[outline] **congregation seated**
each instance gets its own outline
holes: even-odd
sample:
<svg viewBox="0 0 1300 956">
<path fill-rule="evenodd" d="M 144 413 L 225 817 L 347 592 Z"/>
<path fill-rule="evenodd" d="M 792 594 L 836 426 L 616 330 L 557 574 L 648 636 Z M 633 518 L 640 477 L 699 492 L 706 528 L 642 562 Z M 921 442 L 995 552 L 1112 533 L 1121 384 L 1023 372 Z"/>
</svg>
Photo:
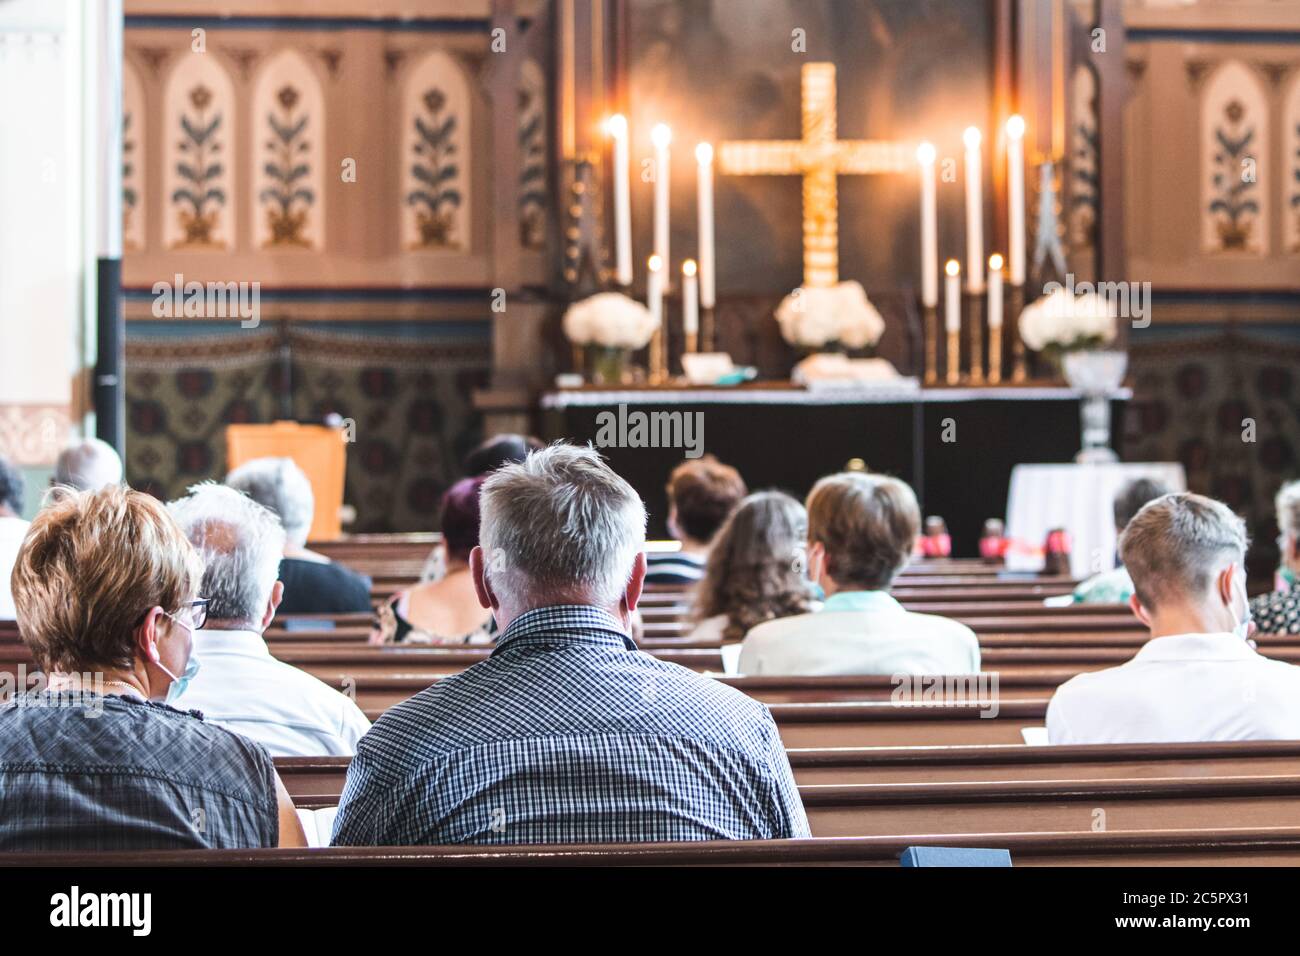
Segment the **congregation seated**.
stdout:
<svg viewBox="0 0 1300 956">
<path fill-rule="evenodd" d="M 314 495 L 307 475 L 290 458 L 260 458 L 245 463 L 227 475 L 226 484 L 269 510 L 278 517 L 287 536 L 278 577 L 285 587 L 280 609 L 282 615 L 366 612 L 371 611 L 369 579 L 308 549 L 306 545 L 314 514 Z"/>
<path fill-rule="evenodd" d="M 95 491 L 75 492 L 57 487 L 30 527 L 13 573 L 13 590 L 24 640 L 44 674 L 41 682 L 0 707 L 0 851 L 55 851 L 302 846 L 305 841 L 295 810 L 266 750 L 257 743 L 173 706 L 195 673 L 194 632 L 203 624 L 206 602 L 198 597 L 203 562 L 161 502 L 117 484 Z"/>
<path fill-rule="evenodd" d="M 645 583 L 659 585 L 693 585 L 703 578 L 706 558 L 713 538 L 731 511 L 747 494 L 746 484 L 736 469 L 720 462 L 710 454 L 697 459 L 684 461 L 672 471 L 666 488 L 668 504 L 667 523 L 669 534 L 682 545 L 677 552 L 650 554 Z"/>
<path fill-rule="evenodd" d="M 1276 590 L 1258 597 L 1250 604 L 1253 618 L 1259 631 L 1266 634 L 1300 634 L 1300 587 L 1296 582 L 1300 569 L 1300 480 L 1283 485 L 1275 497 L 1276 518 L 1279 530 L 1278 544 L 1280 552 L 1280 565 Z"/>
<path fill-rule="evenodd" d="M 1121 561 L 1114 569 L 1097 574 L 1080 583 L 1073 592 L 1074 603 L 1126 604 L 1133 595 L 1133 587 L 1131 577 Z M 1147 478 L 1137 478 L 1127 483 L 1115 498 L 1113 508 L 1116 533 L 1121 534 L 1134 515 L 1147 503 L 1168 493 L 1172 490 L 1159 481 Z"/>
<path fill-rule="evenodd" d="M 845 471 L 817 481 L 807 499 L 807 563 L 810 580 L 827 596 L 820 610 L 758 624 L 745 637 L 739 657 L 739 671 L 746 675 L 947 674 L 977 673 L 980 669 L 980 647 L 973 632 L 961 623 L 941 617 L 907 611 L 888 593 L 894 579 L 911 559 L 920 529 L 920 511 L 912 488 L 894 477 Z"/>
<path fill-rule="evenodd" d="M 807 520 L 804 506 L 784 492 L 768 491 L 750 495 L 733 511 L 715 537 L 709 553 L 704 576 L 696 594 L 694 616 L 698 624 L 690 636 L 693 641 L 719 640 L 725 643 L 741 641 L 752 627 L 765 621 L 805 613 L 814 607 L 814 592 L 803 565 Z"/>
<path fill-rule="evenodd" d="M 645 509 L 637 493 L 591 449 L 556 444 L 491 474 L 480 490 L 481 543 L 471 554 L 471 571 L 480 600 L 503 628 L 491 657 L 389 709 L 362 740 L 348 770 L 332 836 L 334 845 L 420 845 L 444 843 L 592 843 L 807 837 L 808 825 L 781 738 L 766 706 L 721 683 L 637 650 L 627 631 L 645 578 Z"/>
<path fill-rule="evenodd" d="M 371 644 L 405 643 L 412 644 L 462 645 L 491 643 L 496 634 L 495 619 L 479 604 L 469 566 L 469 554 L 478 544 L 480 524 L 479 494 L 484 478 L 461 479 L 443 495 L 440 512 L 442 576 L 437 580 L 425 582 L 399 592 L 377 609 L 376 620 L 370 639 Z"/>
<path fill-rule="evenodd" d="M 67 487 L 77 491 L 88 490 L 94 491 L 106 486 L 120 484 L 124 477 L 123 465 L 119 454 L 111 445 L 98 438 L 88 437 L 71 443 L 61 451 L 56 460 L 50 485 Z"/>
<path fill-rule="evenodd" d="M 1260 656 L 1249 641 L 1251 629 L 1244 565 L 1248 541 L 1244 522 L 1224 504 L 1194 493 L 1166 495 L 1144 506 L 1129 523 L 1120 539 L 1120 554 L 1136 589 L 1129 605 L 1152 636 L 1131 660 L 1117 667 L 1077 675 L 1059 687 L 1045 715 L 1051 744 L 1150 743 L 1300 738 L 1300 667 Z"/>
<path fill-rule="evenodd" d="M 19 469 L 5 458 L 0 455 L 0 620 L 14 620 L 16 615 L 10 584 L 10 578 L 20 547 L 30 524 L 21 517 L 25 495 L 23 475 Z"/>
<path fill-rule="evenodd" d="M 177 700 L 180 707 L 201 712 L 207 720 L 258 742 L 275 757 L 296 756 L 350 755 L 371 724 L 354 701 L 313 676 L 272 657 L 263 635 L 280 603 L 284 584 L 276 579 L 286 534 L 274 514 L 231 488 L 209 483 L 192 487 L 188 496 L 171 503 L 168 508 L 204 562 L 201 592 L 208 598 L 207 621 L 195 636 L 193 652 L 199 669 Z"/>
</svg>

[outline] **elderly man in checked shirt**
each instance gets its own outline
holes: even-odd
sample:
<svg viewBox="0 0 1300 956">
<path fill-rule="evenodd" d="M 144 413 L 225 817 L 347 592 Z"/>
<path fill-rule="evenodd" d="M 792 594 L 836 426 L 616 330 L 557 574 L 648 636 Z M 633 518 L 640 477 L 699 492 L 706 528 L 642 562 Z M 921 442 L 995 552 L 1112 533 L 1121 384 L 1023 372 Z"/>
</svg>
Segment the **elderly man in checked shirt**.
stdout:
<svg viewBox="0 0 1300 956">
<path fill-rule="evenodd" d="M 522 844 L 766 839 L 809 836 L 808 824 L 782 743 L 766 706 L 720 683 L 638 651 L 628 632 L 645 576 L 645 509 L 637 493 L 590 449 L 556 444 L 494 473 L 481 488 L 481 535 L 470 562 L 480 600 L 495 616 L 500 634 L 492 657 L 390 709 L 362 739 L 349 769 L 332 837 L 334 845 Z"/>
</svg>

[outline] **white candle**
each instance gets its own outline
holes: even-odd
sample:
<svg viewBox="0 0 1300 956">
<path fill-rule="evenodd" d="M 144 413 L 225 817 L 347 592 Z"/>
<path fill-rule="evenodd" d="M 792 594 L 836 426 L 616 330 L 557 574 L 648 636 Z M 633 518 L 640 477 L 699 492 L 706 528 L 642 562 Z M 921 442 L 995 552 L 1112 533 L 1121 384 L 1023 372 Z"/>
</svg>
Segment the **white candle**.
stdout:
<svg viewBox="0 0 1300 956">
<path fill-rule="evenodd" d="M 607 131 L 613 141 L 614 204 L 616 280 L 619 285 L 630 286 L 633 280 L 633 266 L 630 216 L 629 140 L 627 120 L 622 114 L 615 114 L 607 121 Z"/>
<path fill-rule="evenodd" d="M 987 290 L 988 326 L 992 329 L 1000 328 L 1003 323 L 1003 281 L 1002 277 L 1003 257 L 995 252 L 989 259 L 988 285 Z"/>
<path fill-rule="evenodd" d="M 672 136 L 670 127 L 662 123 L 655 126 L 652 131 L 652 140 L 655 152 L 654 159 L 654 236 L 653 251 L 665 265 L 669 260 L 669 222 L 670 146 Z"/>
<path fill-rule="evenodd" d="M 657 255 L 651 255 L 648 261 L 647 296 L 647 306 L 653 317 L 656 324 L 662 327 L 663 317 L 663 287 L 662 278 L 663 260 Z"/>
<path fill-rule="evenodd" d="M 682 265 L 683 279 L 683 332 L 688 335 L 694 335 L 698 333 L 699 325 L 699 280 L 697 276 L 697 265 L 694 260 L 686 259 Z"/>
<path fill-rule="evenodd" d="M 973 293 L 983 292 L 983 225 L 981 135 L 977 128 L 969 126 L 964 133 L 965 155 L 967 247 L 967 290 Z"/>
<path fill-rule="evenodd" d="M 935 174 L 936 151 L 934 146 L 928 142 L 922 142 L 917 151 L 921 184 L 921 269 L 922 305 L 928 308 L 936 307 L 938 302 L 937 214 Z"/>
<path fill-rule="evenodd" d="M 945 269 L 946 274 L 945 283 L 945 330 L 949 333 L 959 332 L 961 323 L 960 270 L 960 264 L 955 260 L 948 260 Z"/>
<path fill-rule="evenodd" d="M 1009 271 L 1011 284 L 1016 287 L 1023 286 L 1025 279 L 1025 226 L 1024 134 L 1025 122 L 1022 116 L 1014 115 L 1007 120 L 1008 152 L 1009 240 Z"/>
<path fill-rule="evenodd" d="M 713 149 L 710 143 L 702 142 L 695 147 L 698 167 L 698 230 L 700 303 L 705 308 L 712 308 L 715 304 L 714 215 L 713 182 Z"/>
</svg>

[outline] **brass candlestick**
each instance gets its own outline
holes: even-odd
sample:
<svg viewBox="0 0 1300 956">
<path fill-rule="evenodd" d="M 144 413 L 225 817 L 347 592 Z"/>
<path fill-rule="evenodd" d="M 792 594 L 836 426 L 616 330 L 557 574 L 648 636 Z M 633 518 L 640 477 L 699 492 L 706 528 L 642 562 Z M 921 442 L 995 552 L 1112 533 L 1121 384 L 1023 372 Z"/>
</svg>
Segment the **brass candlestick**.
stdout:
<svg viewBox="0 0 1300 956">
<path fill-rule="evenodd" d="M 936 306 L 923 306 L 923 323 L 925 342 L 924 377 L 924 384 L 929 385 L 937 384 L 938 380 L 937 355 L 938 331 L 938 315 Z"/>
<path fill-rule="evenodd" d="M 990 327 L 989 336 L 989 371 L 988 382 L 992 385 L 1000 384 L 1002 379 L 1002 329 L 1000 325 Z"/>
<path fill-rule="evenodd" d="M 697 352 L 699 335 L 695 332 L 684 332 L 685 344 L 684 352 L 687 354 L 692 354 Z"/>
<path fill-rule="evenodd" d="M 960 330 L 952 330 L 947 333 L 947 374 L 946 381 L 948 385 L 955 385 L 960 383 Z"/>
<path fill-rule="evenodd" d="M 983 292 L 970 291 L 968 295 L 969 305 L 968 311 L 969 325 L 970 360 L 969 381 L 972 385 L 984 385 L 984 362 L 982 337 L 983 317 Z"/>
<path fill-rule="evenodd" d="M 1023 285 L 1011 287 L 1008 298 L 1009 302 L 1007 315 L 1011 322 L 1010 331 L 1012 342 L 1012 367 L 1011 382 L 1016 383 L 1023 383 L 1027 379 L 1025 350 L 1019 327 L 1020 316 L 1025 304 L 1025 290 Z"/>
<path fill-rule="evenodd" d="M 652 385 L 663 385 L 668 379 L 666 358 L 665 335 L 662 326 L 653 334 L 648 351 L 649 367 L 647 377 L 648 383 Z"/>
</svg>

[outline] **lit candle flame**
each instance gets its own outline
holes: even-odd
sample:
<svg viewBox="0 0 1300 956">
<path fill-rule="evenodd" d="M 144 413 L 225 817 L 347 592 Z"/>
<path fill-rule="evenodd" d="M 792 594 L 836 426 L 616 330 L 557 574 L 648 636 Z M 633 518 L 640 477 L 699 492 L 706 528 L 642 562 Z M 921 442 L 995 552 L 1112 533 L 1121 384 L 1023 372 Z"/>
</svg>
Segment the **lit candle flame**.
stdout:
<svg viewBox="0 0 1300 956">
<path fill-rule="evenodd" d="M 945 273 L 950 276 L 958 276 L 961 270 L 959 262 L 954 259 L 949 259 L 945 266 Z"/>
</svg>

